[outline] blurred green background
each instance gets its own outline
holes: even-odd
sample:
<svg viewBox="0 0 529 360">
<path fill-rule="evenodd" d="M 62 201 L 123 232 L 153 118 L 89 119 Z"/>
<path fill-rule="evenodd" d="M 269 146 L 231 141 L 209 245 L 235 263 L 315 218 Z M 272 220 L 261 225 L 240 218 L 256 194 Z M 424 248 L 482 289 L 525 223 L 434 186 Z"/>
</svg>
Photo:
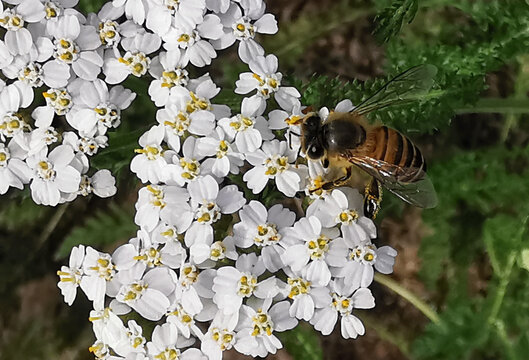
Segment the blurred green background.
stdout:
<svg viewBox="0 0 529 360">
<path fill-rule="evenodd" d="M 527 224 L 529 213 L 529 2 L 522 0 L 399 0 L 351 1 L 329 0 L 269 0 L 267 9 L 279 19 L 279 34 L 260 38 L 267 52 L 279 56 L 280 71 L 303 92 L 304 104 L 331 107 L 346 97 L 357 103 L 374 92 L 387 78 L 417 64 L 434 63 L 439 70 L 433 92 L 414 103 L 377 112 L 372 117 L 402 131 L 419 144 L 429 163 L 429 173 L 439 195 L 439 207 L 424 211 L 406 205 L 387 194 L 378 220 L 379 234 L 378 245 L 389 244 L 399 251 L 389 288 L 377 282 L 372 285 L 377 304 L 375 309 L 358 313 L 367 326 L 367 334 L 356 340 L 343 340 L 338 331 L 325 338 L 305 326 L 281 336 L 286 348 L 274 357 L 281 359 L 362 359 L 379 360 L 428 359 L 527 359 L 529 352 L 529 244 Z M 52 208 L 34 206 L 28 192 L 11 191 L 0 199 L 0 359 L 93 359 L 87 349 L 94 340 L 88 319 L 90 305 L 82 293 L 71 308 L 64 304 L 56 285 L 58 268 L 66 263 L 71 247 L 81 243 L 109 252 L 135 235 L 134 208 L 139 183 L 127 168 L 139 135 L 154 122 L 155 109 L 146 94 L 147 82 L 129 78 L 125 85 L 140 93 L 132 108 L 125 111 L 123 125 L 110 136 L 110 146 L 92 159 L 96 168 L 110 167 L 119 177 L 118 193 L 113 199 L 79 198 L 74 203 Z M 235 103 L 231 90 L 239 74 L 248 68 L 236 60 L 235 48 L 218 54 L 224 58 L 207 69 L 223 90 L 216 102 Z M 79 5 L 85 11 L 95 11 L 102 2 L 86 0 Z M 227 359 L 243 358 L 231 352 Z M 417 306 L 427 306 L 430 312 L 420 311 Z"/>
</svg>

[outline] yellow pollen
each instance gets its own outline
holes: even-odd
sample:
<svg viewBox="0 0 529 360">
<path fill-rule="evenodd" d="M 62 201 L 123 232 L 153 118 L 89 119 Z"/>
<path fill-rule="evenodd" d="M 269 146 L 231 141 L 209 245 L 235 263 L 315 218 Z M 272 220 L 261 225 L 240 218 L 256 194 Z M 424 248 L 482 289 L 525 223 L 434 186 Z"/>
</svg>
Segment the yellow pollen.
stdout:
<svg viewBox="0 0 529 360">
<path fill-rule="evenodd" d="M 47 18 L 53 18 L 57 16 L 57 11 L 56 13 L 55 9 L 51 8 L 47 7 L 49 8 L 46 8 L 46 14 Z"/>
<path fill-rule="evenodd" d="M 301 117 L 297 115 L 294 115 L 290 117 L 285 119 L 285 122 L 289 125 L 299 125 L 300 123 Z"/>
<path fill-rule="evenodd" d="M 67 52 L 61 55 L 60 56 L 61 59 L 65 61 L 71 61 L 73 58 L 73 54 L 71 52 Z"/>
<path fill-rule="evenodd" d="M 170 229 L 169 230 L 162 232 L 161 235 L 164 236 L 170 237 L 174 236 L 174 230 Z"/>
<path fill-rule="evenodd" d="M 211 217 L 209 213 L 204 213 L 202 216 L 197 219 L 199 223 L 200 222 L 207 222 L 211 220 Z"/>
<path fill-rule="evenodd" d="M 276 80 L 274 79 L 269 79 L 268 82 L 269 84 L 272 88 L 276 88 L 277 86 L 278 85 Z"/>
<path fill-rule="evenodd" d="M 349 299 L 344 299 L 343 301 L 342 299 L 341 306 L 344 308 L 348 308 L 350 303 Z"/>
<path fill-rule="evenodd" d="M 17 120 L 11 120 L 9 123 L 9 127 L 13 129 L 18 129 L 20 126 L 20 122 Z"/>
<path fill-rule="evenodd" d="M 258 74 L 253 73 L 252 77 L 253 76 L 257 81 L 258 79 L 258 81 L 261 86 L 265 84 L 265 83 L 262 79 Z"/>
<path fill-rule="evenodd" d="M 268 231 L 267 227 L 266 227 L 259 225 L 257 229 L 258 229 L 258 234 L 261 236 L 267 235 Z"/>
<path fill-rule="evenodd" d="M 104 108 L 95 108 L 94 111 L 101 116 L 105 116 L 107 114 L 107 110 Z"/>
<path fill-rule="evenodd" d="M 266 175 L 276 175 L 278 171 L 277 172 L 277 168 L 273 167 L 268 167 L 268 168 L 265 172 Z"/>
<path fill-rule="evenodd" d="M 368 253 L 364 256 L 364 260 L 368 261 L 372 261 L 374 258 L 374 257 L 372 253 Z"/>
<path fill-rule="evenodd" d="M 42 94 L 44 98 L 48 98 L 52 101 L 55 101 L 57 99 L 57 95 L 54 93 L 43 92 L 43 94 Z"/>
<path fill-rule="evenodd" d="M 144 69 L 144 66 L 140 63 L 136 63 L 133 67 L 133 71 L 136 73 L 142 73 Z"/>
<path fill-rule="evenodd" d="M 190 36 L 187 34 L 182 34 L 178 39 L 177 41 L 180 42 L 188 42 L 190 40 Z"/>
<path fill-rule="evenodd" d="M 138 337 L 136 337 L 133 342 L 133 347 L 136 348 L 142 344 L 143 342 L 142 338 Z"/>
<path fill-rule="evenodd" d="M 243 32 L 245 30 L 245 26 L 242 24 L 237 24 L 236 28 L 237 28 L 238 31 Z"/>
<path fill-rule="evenodd" d="M 109 260 L 100 258 L 97 261 L 97 262 L 100 266 L 105 268 L 109 266 L 110 263 Z"/>
<path fill-rule="evenodd" d="M 127 301 L 133 300 L 136 299 L 137 295 L 135 292 L 131 291 L 130 291 L 124 296 L 124 300 Z"/>
<path fill-rule="evenodd" d="M 64 99 L 60 99 L 59 101 L 59 104 L 64 107 L 66 107 L 70 104 L 70 100 L 66 99 L 62 98 Z"/>
<path fill-rule="evenodd" d="M 147 185 L 146 189 L 150 192 L 155 196 L 160 196 L 162 192 L 161 191 L 161 190 L 155 188 L 151 185 Z"/>
</svg>

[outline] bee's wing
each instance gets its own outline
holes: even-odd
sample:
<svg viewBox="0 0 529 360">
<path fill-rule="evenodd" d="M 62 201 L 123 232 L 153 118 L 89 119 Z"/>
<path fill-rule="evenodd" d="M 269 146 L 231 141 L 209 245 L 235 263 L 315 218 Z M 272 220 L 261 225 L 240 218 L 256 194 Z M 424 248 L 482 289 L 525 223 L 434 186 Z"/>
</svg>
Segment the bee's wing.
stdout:
<svg viewBox="0 0 529 360">
<path fill-rule="evenodd" d="M 385 188 L 406 202 L 422 208 L 434 208 L 437 204 L 437 196 L 432 183 L 424 170 L 411 167 L 402 167 L 366 156 L 357 156 L 350 154 L 343 154 L 349 161 L 380 181 Z"/>
<path fill-rule="evenodd" d="M 433 85 L 433 79 L 437 72 L 437 68 L 429 64 L 424 64 L 413 67 L 398 75 L 389 81 L 370 97 L 358 105 L 352 112 L 360 115 L 364 115 L 374 110 L 384 108 L 391 105 L 405 103 L 411 101 L 417 100 L 419 95 L 427 93 Z"/>
</svg>

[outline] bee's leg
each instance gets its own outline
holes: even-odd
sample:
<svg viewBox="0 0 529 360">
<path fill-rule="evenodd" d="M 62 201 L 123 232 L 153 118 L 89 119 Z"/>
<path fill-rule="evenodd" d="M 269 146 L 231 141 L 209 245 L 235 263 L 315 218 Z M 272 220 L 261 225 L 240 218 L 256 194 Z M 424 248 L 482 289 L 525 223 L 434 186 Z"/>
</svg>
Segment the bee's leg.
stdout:
<svg viewBox="0 0 529 360">
<path fill-rule="evenodd" d="M 380 209 L 380 204 L 382 200 L 382 189 L 381 185 L 379 181 L 373 177 L 367 185 L 365 189 L 364 208 L 364 212 L 365 216 L 371 219 L 375 219 Z"/>
<path fill-rule="evenodd" d="M 345 175 L 333 181 L 327 182 L 325 183 L 320 187 L 324 190 L 331 190 L 337 187 L 343 186 L 351 178 L 352 172 L 352 167 L 348 167 L 347 166 Z"/>
</svg>

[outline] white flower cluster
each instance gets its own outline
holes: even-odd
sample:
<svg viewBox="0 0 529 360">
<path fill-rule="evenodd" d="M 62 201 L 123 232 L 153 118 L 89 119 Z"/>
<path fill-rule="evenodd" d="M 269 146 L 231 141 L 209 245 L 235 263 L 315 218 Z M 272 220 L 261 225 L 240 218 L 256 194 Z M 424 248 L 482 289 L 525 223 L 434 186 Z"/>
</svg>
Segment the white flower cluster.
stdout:
<svg viewBox="0 0 529 360">
<path fill-rule="evenodd" d="M 276 333 L 294 328 L 302 319 L 327 336 L 340 318 L 342 337 L 354 338 L 365 333 L 364 325 L 355 315 L 355 309 L 374 308 L 374 299 L 369 289 L 375 271 L 391 273 L 396 252 L 388 246 L 378 248 L 372 243 L 377 231 L 372 221 L 362 215 L 362 195 L 349 188 L 309 192 L 325 176 L 321 164 L 297 165 L 300 120 L 303 116 L 299 91 L 283 85 L 275 55 L 266 55 L 254 38 L 257 33 L 274 34 L 278 27 L 272 14 L 266 14 L 263 0 L 115 0 L 86 18 L 71 8 L 76 0 L 48 1 L 24 0 L 6 11 L 22 27 L 7 32 L 2 59 L 9 63 L 10 74 L 30 74 L 51 88 L 45 93 L 46 105 L 34 110 L 35 130 L 17 114 L 7 120 L 20 121 L 19 130 L 0 124 L 3 140 L 10 139 L 5 158 L 0 157 L 0 184 L 7 168 L 12 187 L 32 181 L 33 194 L 37 202 L 51 205 L 74 197 L 88 163 L 85 159 L 106 144 L 105 130 L 118 125 L 120 111 L 129 106 L 134 94 L 118 85 L 108 90 L 107 84 L 118 84 L 129 76 L 152 75 L 148 93 L 157 107 L 156 124 L 141 136 L 130 168 L 144 184 L 136 204 L 137 236 L 115 250 L 112 255 L 81 245 L 72 250 L 69 264 L 59 270 L 59 286 L 67 304 L 73 304 L 79 286 L 94 305 L 90 318 L 97 341 L 89 348 L 97 359 L 221 359 L 223 351 L 233 348 L 246 355 L 263 357 L 283 347 Z M 211 63 L 219 51 L 237 42 L 239 58 L 249 65 L 250 72 L 241 73 L 234 93 L 248 95 L 241 102 L 240 113 L 232 114 L 230 108 L 213 100 L 220 90 L 207 73 L 190 79 L 190 66 L 202 67 Z M 32 86 L 20 79 L 5 87 L 0 103 L 10 115 L 32 102 L 24 98 Z M 48 153 L 48 147 L 60 138 L 51 126 L 55 115 L 63 117 L 76 132 L 62 133 L 63 143 Z M 264 192 L 278 189 L 286 200 L 267 209 Z M 311 201 L 304 214 L 295 213 L 285 206 L 289 203 L 301 205 L 303 196 Z M 246 199 L 236 183 L 261 196 L 264 202 Z M 157 323 L 149 340 L 142 332 L 148 321 Z M 135 311 L 142 320 L 123 322 L 120 316 Z M 50 184 L 55 184 L 59 195 L 50 200 Z M 336 109 L 350 109 L 352 103 L 344 100 Z M 45 14 L 40 18 L 32 13 L 42 8 Z M 96 172 L 90 184 L 96 193 Z M 26 30 L 23 21 L 36 23 Z M 48 48 L 53 49 L 48 57 L 41 54 Z M 36 169 L 38 175 L 30 175 L 29 169 Z M 323 119 L 330 112 L 322 108 Z"/>
<path fill-rule="evenodd" d="M 107 4 L 98 15 L 92 14 L 86 17 L 73 8 L 78 0 L 10 0 L 0 2 L 0 24 L 5 30 L 4 41 L 0 40 L 0 69 L 6 82 L 0 79 L 0 194 L 5 194 L 11 187 L 23 189 L 26 184 L 30 185 L 32 197 L 36 203 L 53 206 L 92 193 L 102 197 L 113 196 L 116 191 L 114 178 L 108 170 L 90 172 L 89 157 L 108 145 L 107 131 L 119 126 L 121 112 L 131 104 L 136 95 L 122 86 L 108 86 L 111 82 L 99 78 L 103 68 L 108 68 L 108 64 L 120 54 L 119 44 L 123 47 L 145 36 L 145 30 L 130 21 L 119 24 L 112 20 L 119 18 L 126 9 Z M 34 104 L 34 91 L 39 94 Z"/>
</svg>

